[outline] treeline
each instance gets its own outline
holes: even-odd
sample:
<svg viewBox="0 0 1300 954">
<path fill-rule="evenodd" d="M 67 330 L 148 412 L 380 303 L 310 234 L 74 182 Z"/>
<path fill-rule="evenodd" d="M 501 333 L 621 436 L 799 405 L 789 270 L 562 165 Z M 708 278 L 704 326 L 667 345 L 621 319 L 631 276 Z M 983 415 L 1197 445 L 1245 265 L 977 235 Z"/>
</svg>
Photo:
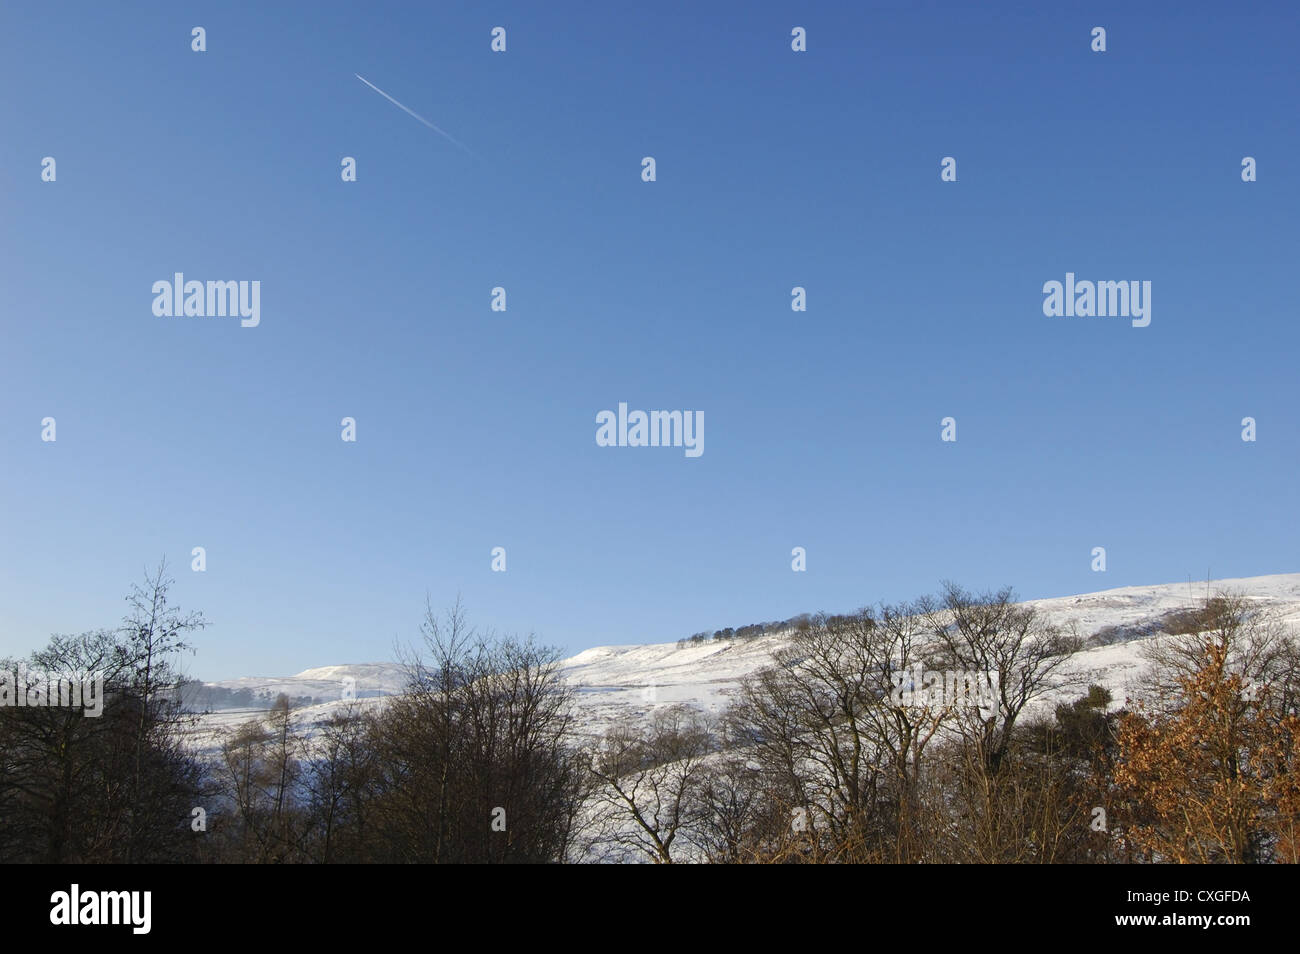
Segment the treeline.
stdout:
<svg viewBox="0 0 1300 954">
<path fill-rule="evenodd" d="M 231 862 L 402 863 L 556 862 L 572 858 L 586 782 L 574 737 L 570 692 L 558 678 L 559 653 L 526 641 L 477 635 L 457 607 L 440 620 L 429 610 L 422 628 L 423 648 L 405 661 L 410 680 L 404 692 L 368 709 L 356 702 L 308 732 L 295 726 L 288 700 L 281 697 L 265 719 L 253 720 L 228 735 L 211 781 L 212 820 L 201 850 L 204 860 Z"/>
<path fill-rule="evenodd" d="M 191 810 L 199 804 L 204 768 L 181 741 L 182 716 L 175 695 L 177 655 L 189 649 L 187 635 L 207 624 L 200 613 L 186 614 L 168 604 L 169 581 L 162 566 L 153 577 L 130 591 L 128 614 L 119 627 L 71 636 L 55 636 L 48 647 L 20 663 L 12 659 L 1 662 L 5 700 L 0 712 L 0 862 L 179 862 L 196 860 L 195 834 L 191 829 Z M 57 676 L 103 674 L 102 710 L 97 716 L 73 705 L 37 706 L 27 693 L 38 687 L 47 673 Z"/>
<path fill-rule="evenodd" d="M 597 858 L 728 863 L 934 863 L 1295 862 L 1300 859 L 1300 651 L 1280 619 L 1240 597 L 1220 595 L 1175 618 L 1172 631 L 1147 645 L 1145 681 L 1118 712 L 1104 687 L 1078 685 L 1068 664 L 1085 642 L 1013 600 L 1010 591 L 975 596 L 949 584 L 938 597 L 841 616 L 815 615 L 776 655 L 772 666 L 743 681 L 733 705 L 716 719 L 681 706 L 659 708 L 648 723 L 628 722 L 608 730 L 592 754 Z M 1044 695 L 1064 692 L 1074 699 L 1038 715 Z M 944 675 L 954 673 L 957 693 L 936 693 Z M 996 686 L 982 701 L 961 691 Z"/>
<path fill-rule="evenodd" d="M 736 628 L 729 627 L 712 632 L 700 631 L 689 637 L 678 640 L 677 644 L 679 648 L 703 643 L 712 639 L 721 641 L 734 639 L 748 640 L 767 635 L 805 628 L 810 624 L 813 615 L 804 613 L 786 620 L 768 622 L 754 623 Z"/>
<path fill-rule="evenodd" d="M 624 861 L 742 863 L 922 863 L 1293 862 L 1300 859 L 1300 650 L 1282 623 L 1241 597 L 1220 595 L 1173 619 L 1172 631 L 1149 642 L 1146 680 L 1117 712 L 1106 689 L 1078 684 L 1070 663 L 1085 641 L 1015 601 L 1009 590 L 975 595 L 949 585 L 936 597 L 849 614 L 798 618 L 772 664 L 742 681 L 728 709 L 714 717 L 684 706 L 658 706 L 646 720 L 621 722 L 594 738 L 580 733 L 555 650 L 472 630 L 458 606 L 441 617 L 426 609 L 418 648 L 407 654 L 405 692 L 382 700 L 361 700 L 312 725 L 282 696 L 265 714 L 223 733 L 216 757 L 201 758 L 188 744 L 175 660 L 206 620 L 168 605 L 169 580 L 161 570 L 129 596 L 130 613 L 118 629 L 56 639 L 27 663 L 50 672 L 100 670 L 107 674 L 103 715 L 58 706 L 0 708 L 0 862 L 421 863 Z M 1041 704 L 1049 692 L 1070 700 L 1045 713 Z"/>
<path fill-rule="evenodd" d="M 226 687 L 210 685 L 198 680 L 181 679 L 176 690 L 182 710 L 189 712 L 210 712 L 224 709 L 264 707 L 268 708 L 277 701 L 279 694 L 273 694 L 268 690 L 256 692 L 246 687 L 232 690 Z M 292 706 L 313 705 L 317 700 L 311 696 L 295 696 L 288 700 Z"/>
<path fill-rule="evenodd" d="M 574 738 L 569 690 L 558 680 L 558 653 L 526 641 L 476 634 L 456 607 L 441 621 L 428 611 L 422 628 L 423 644 L 404 661 L 410 678 L 405 691 L 380 707 L 343 709 L 318 726 L 303 726 L 294 719 L 291 701 L 282 695 L 264 715 L 223 734 L 217 759 L 203 759 L 187 742 L 197 718 L 183 710 L 176 656 L 189 648 L 186 635 L 207 621 L 168 605 L 170 580 L 163 569 L 132 593 L 132 613 L 121 627 L 76 637 L 59 637 L 23 664 L 6 661 L 10 673 L 49 673 L 103 672 L 103 710 L 97 717 L 73 706 L 6 705 L 0 709 L 0 862 L 87 863 L 143 862 L 334 863 L 363 862 L 553 862 L 572 858 L 586 775 Z"/>
</svg>

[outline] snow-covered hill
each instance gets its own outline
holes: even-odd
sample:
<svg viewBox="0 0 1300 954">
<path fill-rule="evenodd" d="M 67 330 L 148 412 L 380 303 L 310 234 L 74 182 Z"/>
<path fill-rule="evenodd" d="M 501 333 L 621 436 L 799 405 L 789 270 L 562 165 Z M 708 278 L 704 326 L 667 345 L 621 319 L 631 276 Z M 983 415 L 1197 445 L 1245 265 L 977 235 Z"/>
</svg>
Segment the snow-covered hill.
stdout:
<svg viewBox="0 0 1300 954">
<path fill-rule="evenodd" d="M 788 637 L 776 634 L 748 640 L 713 640 L 681 647 L 674 643 L 593 647 L 563 661 L 563 676 L 574 688 L 582 730 L 593 735 L 621 717 L 646 715 L 659 705 L 686 703 L 714 713 L 724 708 L 741 679 L 769 663 L 773 651 L 786 643 Z M 1056 623 L 1075 627 L 1092 645 L 1073 659 L 1071 668 L 1082 684 L 1098 682 L 1110 689 L 1117 703 L 1125 699 L 1140 669 L 1139 645 L 1159 631 L 1160 622 L 1171 612 L 1190 607 L 1217 591 L 1240 592 L 1259 604 L 1277 610 L 1292 627 L 1300 630 L 1300 573 L 1193 583 L 1133 586 L 1074 596 L 1028 601 Z M 306 729 L 320 722 L 355 698 L 363 705 L 383 705 L 384 698 L 400 691 L 405 679 L 401 667 L 390 662 L 319 667 L 288 677 L 238 679 L 209 684 L 232 690 L 246 689 L 269 702 L 278 693 L 316 700 L 294 711 L 296 721 Z M 202 717 L 192 737 L 197 746 L 210 752 L 217 746 L 221 731 L 266 711 L 264 705 L 219 711 Z"/>
</svg>

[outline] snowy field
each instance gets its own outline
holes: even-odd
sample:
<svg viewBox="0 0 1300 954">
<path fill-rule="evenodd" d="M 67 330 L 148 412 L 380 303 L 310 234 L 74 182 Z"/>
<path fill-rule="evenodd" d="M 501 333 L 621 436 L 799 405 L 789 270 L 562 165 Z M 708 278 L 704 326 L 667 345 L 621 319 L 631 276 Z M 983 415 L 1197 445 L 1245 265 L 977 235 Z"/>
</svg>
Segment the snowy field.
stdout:
<svg viewBox="0 0 1300 954">
<path fill-rule="evenodd" d="M 574 689 L 582 730 L 594 735 L 621 718 L 645 716 L 658 706 L 684 702 L 707 712 L 721 712 L 742 678 L 769 663 L 772 652 L 786 643 L 788 637 L 778 634 L 747 640 L 714 640 L 679 648 L 675 642 L 643 645 L 600 646 L 586 650 L 562 662 L 564 678 Z M 1075 596 L 1029 601 L 1059 626 L 1074 626 L 1080 636 L 1110 643 L 1089 648 L 1071 660 L 1070 672 L 1079 682 L 1066 695 L 1077 696 L 1090 681 L 1110 688 L 1117 706 L 1123 703 L 1140 671 L 1139 649 L 1167 613 L 1196 605 L 1208 594 L 1204 582 L 1125 587 Z M 344 697 L 349 694 L 363 706 L 376 706 L 401 689 L 405 679 L 401 667 L 390 662 L 326 666 L 283 677 L 250 677 L 210 684 L 234 690 L 245 689 L 270 700 L 278 693 L 317 700 L 294 711 L 295 722 L 307 731 L 348 704 Z M 1241 592 L 1261 606 L 1276 609 L 1293 629 L 1300 629 L 1300 573 L 1215 581 L 1207 590 Z M 214 752 L 223 731 L 266 712 L 264 707 L 221 710 L 201 717 L 191 737 L 200 750 Z M 1052 705 L 1059 700 L 1047 698 L 1042 705 Z"/>
</svg>

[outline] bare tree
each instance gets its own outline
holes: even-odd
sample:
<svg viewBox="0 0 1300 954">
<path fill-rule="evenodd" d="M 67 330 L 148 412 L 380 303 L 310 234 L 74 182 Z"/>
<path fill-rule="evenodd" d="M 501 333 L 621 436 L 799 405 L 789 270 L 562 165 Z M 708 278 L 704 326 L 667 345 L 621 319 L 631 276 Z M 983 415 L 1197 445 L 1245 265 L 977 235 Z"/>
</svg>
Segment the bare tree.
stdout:
<svg viewBox="0 0 1300 954">
<path fill-rule="evenodd" d="M 288 697 L 281 693 L 263 717 L 252 719 L 228 732 L 223 740 L 220 773 L 221 789 L 234 810 L 240 828 L 231 837 L 236 858 L 264 863 L 280 863 L 302 860 L 305 813 L 298 797 L 298 785 L 305 742 L 294 729 Z"/>
<path fill-rule="evenodd" d="M 314 857 L 322 863 L 364 860 L 364 846 L 368 828 L 370 800 L 376 775 L 377 751 L 373 741 L 374 723 L 354 702 L 343 711 L 331 715 L 320 727 L 316 752 L 308 767 L 308 786 L 314 833 Z"/>
<path fill-rule="evenodd" d="M 743 751 L 760 765 L 770 792 L 779 796 L 789 833 L 770 832 L 767 852 L 771 860 L 917 860 L 922 850 L 918 802 L 925 751 L 952 712 L 952 705 L 900 693 L 912 668 L 923 664 L 926 627 L 915 606 L 881 606 L 878 616 L 865 608 L 852 615 L 817 614 L 793 632 L 788 645 L 774 654 L 775 664 L 744 681 L 729 717 L 743 726 Z"/>
<path fill-rule="evenodd" d="M 201 768 L 177 732 L 182 719 L 175 699 L 176 655 L 187 648 L 185 634 L 204 625 L 200 614 L 184 614 L 167 603 L 170 582 L 162 565 L 127 596 L 132 609 L 121 626 L 73 636 L 56 636 L 30 659 L 29 688 L 39 672 L 93 686 L 102 678 L 101 715 L 88 718 L 80 707 L 61 705 L 0 709 L 0 763 L 5 769 L 0 788 L 0 855 L 17 861 L 168 862 L 192 859 L 195 838 L 189 828 L 190 811 L 199 798 Z"/>
<path fill-rule="evenodd" d="M 169 592 L 175 581 L 169 577 L 164 558 L 153 572 L 147 573 L 144 583 L 134 585 L 127 599 L 130 609 L 122 624 L 123 641 L 120 645 L 123 666 L 130 674 L 125 696 L 138 710 L 132 794 L 131 830 L 127 842 L 127 862 L 134 860 L 134 846 L 150 823 L 143 781 L 145 774 L 144 761 L 151 735 L 163 737 L 170 735 L 181 721 L 178 688 L 180 673 L 176 666 L 177 655 L 193 649 L 186 635 L 208 625 L 201 612 L 186 613 L 169 603 Z M 159 738 L 158 742 L 165 745 L 175 740 Z"/>
<path fill-rule="evenodd" d="M 458 603 L 440 619 L 428 605 L 422 629 L 423 647 L 403 653 L 409 677 L 407 690 L 376 716 L 377 766 L 371 828 L 386 859 L 406 861 L 455 862 L 556 861 L 566 856 L 572 844 L 581 780 L 579 759 L 569 740 L 572 725 L 571 691 L 559 677 L 559 651 L 524 640 L 475 631 Z"/>
<path fill-rule="evenodd" d="M 933 663 L 940 667 L 974 672 L 996 680 L 996 703 L 992 711 L 974 707 L 963 707 L 964 725 L 981 753 L 987 770 L 996 775 L 1010 746 L 1017 721 L 1029 704 L 1049 693 L 1075 684 L 1063 671 L 1071 656 L 1083 646 L 1081 638 L 1046 620 L 1035 607 L 1016 602 L 1010 587 L 976 596 L 949 582 L 944 584 L 939 600 L 923 600 L 922 606 L 940 650 Z"/>
<path fill-rule="evenodd" d="M 700 817 L 706 761 L 715 748 L 712 731 L 705 716 L 692 707 L 678 705 L 655 709 L 648 727 L 629 721 L 609 728 L 589 756 L 589 769 L 596 783 L 594 793 L 601 843 L 642 852 L 656 863 L 673 863 L 674 846 L 680 836 L 691 830 Z"/>
</svg>

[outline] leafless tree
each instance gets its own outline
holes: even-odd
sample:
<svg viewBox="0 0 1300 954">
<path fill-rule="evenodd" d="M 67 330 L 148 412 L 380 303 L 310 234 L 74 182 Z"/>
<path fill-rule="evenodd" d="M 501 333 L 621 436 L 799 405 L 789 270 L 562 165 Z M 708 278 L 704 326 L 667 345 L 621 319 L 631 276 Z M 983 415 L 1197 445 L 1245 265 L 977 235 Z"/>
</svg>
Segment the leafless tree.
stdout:
<svg viewBox="0 0 1300 954">
<path fill-rule="evenodd" d="M 986 674 L 996 678 L 996 704 L 991 710 L 970 706 L 961 707 L 963 726 L 981 754 L 987 770 L 996 775 L 1011 743 L 1017 722 L 1028 705 L 1048 693 L 1073 686 L 1076 678 L 1067 676 L 1065 666 L 1082 645 L 1081 638 L 1044 618 L 1037 608 L 1017 602 L 1010 587 L 976 596 L 951 583 L 945 583 L 938 600 L 925 599 L 921 605 L 940 651 L 934 658 L 935 667 Z"/>
<path fill-rule="evenodd" d="M 712 731 L 706 716 L 690 706 L 676 705 L 655 709 L 648 726 L 629 720 L 608 729 L 589 755 L 589 769 L 595 781 L 593 796 L 600 822 L 600 843 L 641 852 L 656 863 L 673 863 L 678 838 L 690 832 L 700 817 L 702 788 L 706 777 L 706 761 L 715 748 Z"/>
<path fill-rule="evenodd" d="M 427 606 L 420 648 L 403 653 L 409 677 L 407 690 L 388 704 L 374 722 L 377 751 L 375 793 L 371 806 L 371 830 L 381 856 L 389 860 L 443 862 L 557 861 L 565 858 L 572 844 L 582 782 L 580 761 L 572 742 L 571 690 L 559 678 L 559 652 L 531 641 L 476 632 L 458 603 L 440 618 Z"/>
</svg>

